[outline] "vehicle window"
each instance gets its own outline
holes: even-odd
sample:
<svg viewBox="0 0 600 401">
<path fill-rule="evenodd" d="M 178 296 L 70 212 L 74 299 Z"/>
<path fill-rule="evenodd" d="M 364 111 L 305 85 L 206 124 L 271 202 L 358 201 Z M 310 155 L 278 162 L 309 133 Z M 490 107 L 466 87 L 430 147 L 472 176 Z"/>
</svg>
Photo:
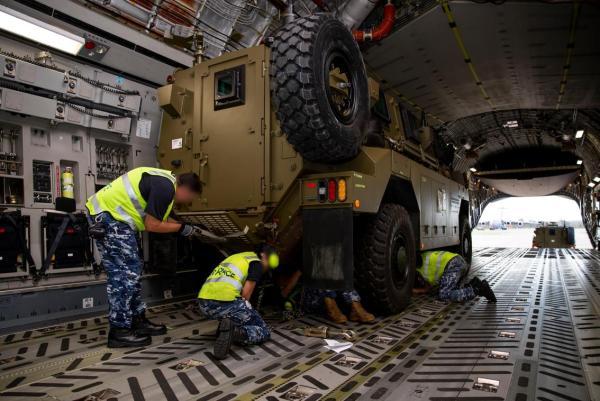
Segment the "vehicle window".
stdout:
<svg viewBox="0 0 600 401">
<path fill-rule="evenodd" d="M 233 68 L 217 72 L 214 77 L 215 81 L 214 96 L 214 110 L 224 109 L 245 104 L 245 80 L 244 78 L 245 66 L 241 65 Z"/>
</svg>

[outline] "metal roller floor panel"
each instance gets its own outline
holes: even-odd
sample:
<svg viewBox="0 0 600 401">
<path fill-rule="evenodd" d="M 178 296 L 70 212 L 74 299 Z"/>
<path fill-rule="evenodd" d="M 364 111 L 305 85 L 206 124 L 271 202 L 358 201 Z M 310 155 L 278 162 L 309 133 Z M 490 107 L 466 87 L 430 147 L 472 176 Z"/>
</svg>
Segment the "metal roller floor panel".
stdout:
<svg viewBox="0 0 600 401">
<path fill-rule="evenodd" d="M 0 338 L 0 399 L 19 400 L 103 400 L 166 401 L 285 400 L 309 401 L 322 400 L 472 400 L 493 401 L 600 400 L 600 253 L 590 250 L 554 250 L 487 248 L 476 251 L 471 273 L 489 280 L 497 294 L 497 305 L 478 300 L 462 304 L 444 304 L 427 297 L 416 298 L 403 313 L 379 320 L 373 325 L 344 325 L 357 331 L 359 338 L 352 348 L 338 354 L 324 348 L 323 340 L 301 336 L 297 327 L 328 324 L 323 318 L 311 316 L 285 323 L 273 322 L 273 339 L 261 346 L 246 348 L 235 347 L 230 358 L 217 362 L 211 353 L 216 323 L 204 319 L 193 309 L 193 302 L 180 302 L 153 308 L 149 311 L 153 319 L 166 323 L 171 328 L 166 336 L 155 338 L 152 346 L 136 349 L 109 349 L 105 347 L 107 324 L 106 317 L 91 318 L 40 329 L 9 334 Z"/>
</svg>

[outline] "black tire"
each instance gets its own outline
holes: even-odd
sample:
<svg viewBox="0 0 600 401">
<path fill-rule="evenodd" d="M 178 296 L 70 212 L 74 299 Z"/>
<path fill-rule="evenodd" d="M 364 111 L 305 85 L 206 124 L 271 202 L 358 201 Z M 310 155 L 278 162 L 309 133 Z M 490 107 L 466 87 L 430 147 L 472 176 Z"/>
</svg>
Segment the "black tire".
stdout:
<svg viewBox="0 0 600 401">
<path fill-rule="evenodd" d="M 460 223 L 460 243 L 457 249 L 457 251 L 469 265 L 469 270 L 472 259 L 472 244 L 471 229 L 468 217 L 463 217 Z M 467 271 L 465 275 L 469 272 Z"/>
<path fill-rule="evenodd" d="M 327 14 L 316 14 L 311 16 L 297 19 L 281 28 L 277 33 L 271 47 L 271 93 L 277 117 L 290 144 L 307 160 L 318 162 L 339 162 L 352 158 L 357 155 L 364 140 L 365 125 L 369 117 L 369 99 L 367 77 L 361 53 L 350 31 L 339 21 Z M 337 68 L 351 85 L 347 88 L 332 89 L 329 82 L 331 68 Z"/>
<path fill-rule="evenodd" d="M 402 206 L 395 204 L 383 204 L 375 216 L 370 217 L 358 239 L 357 254 L 355 260 L 355 286 L 369 308 L 383 314 L 392 314 L 400 312 L 409 304 L 416 273 L 416 246 L 414 233 L 409 214 Z"/>
</svg>

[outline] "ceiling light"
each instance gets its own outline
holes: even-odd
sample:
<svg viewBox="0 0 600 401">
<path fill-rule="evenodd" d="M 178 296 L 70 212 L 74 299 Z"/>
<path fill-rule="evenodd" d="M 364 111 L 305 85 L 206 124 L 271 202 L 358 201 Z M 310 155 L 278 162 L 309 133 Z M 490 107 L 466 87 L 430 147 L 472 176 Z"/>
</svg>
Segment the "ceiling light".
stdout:
<svg viewBox="0 0 600 401">
<path fill-rule="evenodd" d="M 475 172 L 478 170 L 474 167 L 471 167 L 470 170 L 471 172 Z"/>
<path fill-rule="evenodd" d="M 85 43 L 83 38 L 61 29 L 28 16 L 6 7 L 0 5 L 0 29 L 33 41 L 73 55 L 77 54 Z"/>
<path fill-rule="evenodd" d="M 503 124 L 504 129 L 505 128 L 514 128 L 518 127 L 518 121 L 516 120 L 510 120 Z"/>
<path fill-rule="evenodd" d="M 583 164 L 583 160 L 579 159 L 578 161 L 577 159 L 577 165 L 582 165 Z"/>
<path fill-rule="evenodd" d="M 577 130 L 575 136 L 576 139 L 582 138 L 584 134 L 584 130 Z"/>
<path fill-rule="evenodd" d="M 598 176 L 597 176 L 593 178 L 593 181 L 597 183 L 600 182 L 600 177 Z"/>
</svg>

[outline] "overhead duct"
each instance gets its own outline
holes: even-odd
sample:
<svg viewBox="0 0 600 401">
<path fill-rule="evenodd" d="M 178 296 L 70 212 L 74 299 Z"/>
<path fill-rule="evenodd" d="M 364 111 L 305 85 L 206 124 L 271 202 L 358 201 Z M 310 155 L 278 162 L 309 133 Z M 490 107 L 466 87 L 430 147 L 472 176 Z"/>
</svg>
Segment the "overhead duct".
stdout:
<svg viewBox="0 0 600 401">
<path fill-rule="evenodd" d="M 377 4 L 379 0 L 349 0 L 340 10 L 338 14 L 338 19 L 351 30 L 357 29 L 366 18 L 373 10 Z"/>
<path fill-rule="evenodd" d="M 191 1 L 186 4 L 169 0 L 113 0 L 109 2 L 101 0 L 88 0 L 96 5 L 134 23 L 145 30 L 164 36 L 170 36 L 173 30 L 180 26 L 191 28 L 196 28 L 203 33 L 204 45 L 204 53 L 209 59 L 218 56 L 224 52 L 256 45 L 261 41 L 278 11 L 268 0 L 258 0 L 251 2 L 244 0 L 215 0 Z"/>
</svg>

